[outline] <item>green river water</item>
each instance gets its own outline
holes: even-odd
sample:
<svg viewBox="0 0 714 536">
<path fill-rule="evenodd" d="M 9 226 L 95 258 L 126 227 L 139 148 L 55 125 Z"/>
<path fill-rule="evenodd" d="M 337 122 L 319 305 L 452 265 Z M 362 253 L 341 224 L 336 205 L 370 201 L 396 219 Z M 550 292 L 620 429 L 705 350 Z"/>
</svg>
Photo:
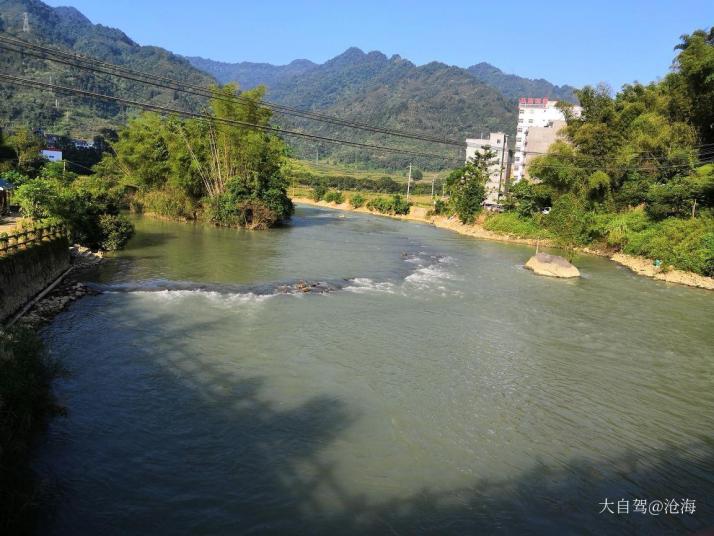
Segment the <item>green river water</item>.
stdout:
<svg viewBox="0 0 714 536">
<path fill-rule="evenodd" d="M 136 219 L 137 233 L 126 250 L 87 277 L 103 293 L 78 301 L 43 332 L 52 354 L 60 358 L 69 374 L 54 387 L 69 416 L 52 420 L 34 464 L 47 489 L 41 534 L 528 534 L 681 533 L 714 527 L 714 294 L 641 278 L 602 258 L 579 257 L 583 279 L 570 281 L 538 277 L 522 268 L 533 248 L 471 239 L 429 226 L 319 208 L 299 207 L 291 225 L 263 233 Z M 606 497 L 611 501 L 694 499 L 694 514 L 599 514 Z M 302 279 L 325 290 L 303 293 L 296 283 Z"/>
</svg>

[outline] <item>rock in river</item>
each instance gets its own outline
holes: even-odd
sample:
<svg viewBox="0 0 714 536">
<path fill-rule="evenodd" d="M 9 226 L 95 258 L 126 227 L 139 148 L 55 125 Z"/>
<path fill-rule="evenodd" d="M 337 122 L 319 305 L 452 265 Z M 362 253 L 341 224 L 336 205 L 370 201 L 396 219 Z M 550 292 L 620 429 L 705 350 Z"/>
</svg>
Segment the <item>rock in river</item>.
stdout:
<svg viewBox="0 0 714 536">
<path fill-rule="evenodd" d="M 545 253 L 537 253 L 528 260 L 524 267 L 535 272 L 536 274 L 554 277 L 567 278 L 579 277 L 580 273 L 578 269 L 563 257 L 552 255 Z"/>
</svg>

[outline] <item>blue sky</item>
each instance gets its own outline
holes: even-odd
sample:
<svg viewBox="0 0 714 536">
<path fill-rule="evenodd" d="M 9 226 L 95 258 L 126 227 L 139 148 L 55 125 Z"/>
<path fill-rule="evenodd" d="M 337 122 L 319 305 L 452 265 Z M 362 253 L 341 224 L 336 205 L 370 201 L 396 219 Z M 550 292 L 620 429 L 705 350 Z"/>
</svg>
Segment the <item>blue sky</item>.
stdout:
<svg viewBox="0 0 714 536">
<path fill-rule="evenodd" d="M 283 64 L 299 57 L 322 62 L 353 46 L 402 56 L 420 65 L 434 60 L 465 67 L 484 60 L 510 73 L 580 86 L 604 81 L 615 88 L 634 80 L 648 82 L 667 73 L 679 35 L 714 23 L 714 0 L 646 1 L 613 1 L 585 2 L 553 0 L 547 2 L 449 1 L 375 1 L 347 2 L 338 0 L 249 2 L 234 0 L 153 0 L 141 2 L 134 0 L 49 0 L 50 5 L 70 5 L 76 7 L 94 22 L 119 28 L 140 44 L 158 45 L 183 55 L 197 55 L 228 62 L 249 61 Z"/>
</svg>

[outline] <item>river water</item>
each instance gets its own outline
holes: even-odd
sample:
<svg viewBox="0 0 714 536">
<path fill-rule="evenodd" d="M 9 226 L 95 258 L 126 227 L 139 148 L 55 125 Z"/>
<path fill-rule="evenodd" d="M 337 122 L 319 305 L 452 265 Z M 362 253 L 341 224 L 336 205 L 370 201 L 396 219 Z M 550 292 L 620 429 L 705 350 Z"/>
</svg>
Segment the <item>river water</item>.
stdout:
<svg viewBox="0 0 714 536">
<path fill-rule="evenodd" d="M 36 470 L 42 475 L 48 495 L 41 534 L 279 534 L 668 533 L 714 527 L 714 390 L 713 383 L 714 301 L 712 293 L 648 280 L 601 258 L 580 257 L 581 281 L 541 278 L 522 268 L 533 248 L 470 239 L 431 226 L 301 206 L 290 226 L 263 233 L 136 219 L 137 233 L 127 249 L 88 278 L 104 293 L 77 302 L 44 331 L 51 351 L 70 373 L 55 386 L 69 416 L 53 420 L 37 455 Z M 696 500 L 694 514 L 634 513 L 634 499 L 654 500 Z M 628 500 L 630 514 L 599 513 L 606 501 Z"/>
</svg>

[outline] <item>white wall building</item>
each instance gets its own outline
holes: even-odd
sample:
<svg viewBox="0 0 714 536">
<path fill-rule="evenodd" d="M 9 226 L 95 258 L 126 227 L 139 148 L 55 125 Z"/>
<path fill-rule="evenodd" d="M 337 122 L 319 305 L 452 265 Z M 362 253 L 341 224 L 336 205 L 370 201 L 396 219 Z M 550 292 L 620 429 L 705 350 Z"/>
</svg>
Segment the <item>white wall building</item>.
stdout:
<svg viewBox="0 0 714 536">
<path fill-rule="evenodd" d="M 466 139 L 466 160 L 473 158 L 476 153 L 482 153 L 488 147 L 496 155 L 489 169 L 489 180 L 486 185 L 486 193 L 484 205 L 489 206 L 496 206 L 498 203 L 499 193 L 499 186 L 502 191 L 506 178 L 506 160 L 508 156 L 508 149 L 504 148 L 507 141 L 505 133 L 501 132 L 495 133 L 489 133 L 488 138 L 472 139 Z"/>
<path fill-rule="evenodd" d="M 548 146 L 557 139 L 557 133 L 565 124 L 565 117 L 563 113 L 557 106 L 557 101 L 551 101 L 547 98 L 520 98 L 515 148 L 515 155 L 512 169 L 513 183 L 517 182 L 526 176 L 526 162 L 536 156 L 535 152 L 545 152 L 543 148 Z M 529 146 L 529 132 L 531 137 L 538 140 L 537 149 Z M 583 110 L 578 106 L 573 106 L 572 111 L 577 118 Z"/>
<path fill-rule="evenodd" d="M 62 151 L 54 149 L 45 149 L 41 151 L 41 155 L 45 158 L 51 162 L 57 162 L 62 161 L 63 155 Z"/>
</svg>

